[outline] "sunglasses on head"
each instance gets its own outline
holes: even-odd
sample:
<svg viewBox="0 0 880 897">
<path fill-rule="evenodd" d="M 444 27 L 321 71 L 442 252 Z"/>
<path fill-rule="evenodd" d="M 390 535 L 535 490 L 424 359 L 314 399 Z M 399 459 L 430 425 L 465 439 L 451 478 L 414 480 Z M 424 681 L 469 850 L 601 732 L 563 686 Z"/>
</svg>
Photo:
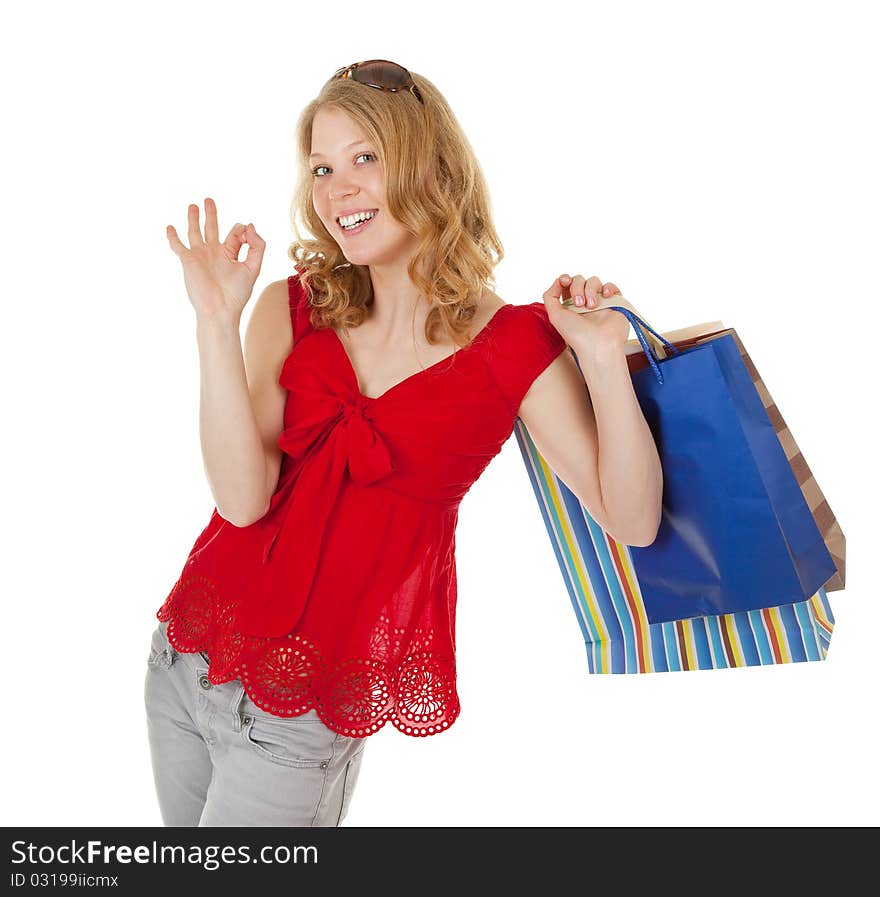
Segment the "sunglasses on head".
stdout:
<svg viewBox="0 0 880 897">
<path fill-rule="evenodd" d="M 358 82 L 377 89 L 385 90 L 395 93 L 402 90 L 409 90 L 424 106 L 424 101 L 408 70 L 392 61 L 379 59 L 359 62 L 338 69 L 330 80 L 350 78 Z"/>
</svg>

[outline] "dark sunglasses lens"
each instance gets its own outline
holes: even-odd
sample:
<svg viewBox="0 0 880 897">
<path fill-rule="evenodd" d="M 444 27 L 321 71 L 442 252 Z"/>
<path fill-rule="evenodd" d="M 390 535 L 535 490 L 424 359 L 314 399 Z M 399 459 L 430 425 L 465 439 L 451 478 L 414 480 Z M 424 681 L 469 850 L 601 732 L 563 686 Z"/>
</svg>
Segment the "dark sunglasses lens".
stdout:
<svg viewBox="0 0 880 897">
<path fill-rule="evenodd" d="M 358 65 L 352 74 L 353 79 L 363 82 L 375 84 L 387 89 L 398 90 L 408 86 L 411 80 L 408 71 L 396 63 L 380 60 L 376 60 Z"/>
</svg>

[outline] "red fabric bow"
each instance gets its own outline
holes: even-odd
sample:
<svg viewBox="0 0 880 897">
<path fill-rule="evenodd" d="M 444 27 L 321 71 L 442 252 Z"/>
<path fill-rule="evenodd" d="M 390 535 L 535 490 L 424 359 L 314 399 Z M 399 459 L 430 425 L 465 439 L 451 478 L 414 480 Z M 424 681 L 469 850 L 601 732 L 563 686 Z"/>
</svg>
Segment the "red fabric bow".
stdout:
<svg viewBox="0 0 880 897">
<path fill-rule="evenodd" d="M 328 396 L 325 401 L 308 402 L 309 416 L 300 418 L 280 435 L 277 445 L 300 463 L 274 495 L 268 513 L 260 520 L 263 565 L 260 586 L 236 611 L 236 626 L 241 634 L 274 637 L 284 635 L 294 627 L 305 609 L 321 550 L 324 534 L 347 470 L 353 481 L 363 485 L 374 483 L 389 475 L 394 469 L 387 446 L 368 413 L 369 400 L 360 394 L 351 400 Z"/>
</svg>

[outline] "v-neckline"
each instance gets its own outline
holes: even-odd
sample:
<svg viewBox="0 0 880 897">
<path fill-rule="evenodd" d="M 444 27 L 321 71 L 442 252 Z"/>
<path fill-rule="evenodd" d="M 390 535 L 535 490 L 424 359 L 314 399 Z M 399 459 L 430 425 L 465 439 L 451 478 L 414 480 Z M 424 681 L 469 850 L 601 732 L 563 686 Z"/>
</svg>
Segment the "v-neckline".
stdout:
<svg viewBox="0 0 880 897">
<path fill-rule="evenodd" d="M 371 402 L 377 402 L 422 375 L 426 375 L 434 369 L 447 362 L 455 355 L 472 349 L 490 328 L 502 311 L 506 308 L 512 307 L 512 303 L 505 303 L 496 310 L 467 346 L 457 349 L 438 361 L 407 376 L 390 387 L 378 396 L 366 396 L 361 389 L 359 379 L 346 349 L 339 335 L 334 328 L 327 328 L 338 346 L 355 389 L 361 399 Z"/>
</svg>

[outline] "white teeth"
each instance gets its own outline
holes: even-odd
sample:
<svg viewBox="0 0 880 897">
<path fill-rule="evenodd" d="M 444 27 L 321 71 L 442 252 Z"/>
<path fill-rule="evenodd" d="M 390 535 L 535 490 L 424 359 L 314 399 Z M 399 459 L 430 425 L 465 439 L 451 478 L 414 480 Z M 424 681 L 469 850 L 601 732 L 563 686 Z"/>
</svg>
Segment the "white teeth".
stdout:
<svg viewBox="0 0 880 897">
<path fill-rule="evenodd" d="M 365 220 L 369 220 L 374 216 L 375 212 L 369 212 L 365 213 L 356 213 L 352 215 L 339 218 L 338 220 L 341 226 L 346 227 L 356 224 Z"/>
</svg>

